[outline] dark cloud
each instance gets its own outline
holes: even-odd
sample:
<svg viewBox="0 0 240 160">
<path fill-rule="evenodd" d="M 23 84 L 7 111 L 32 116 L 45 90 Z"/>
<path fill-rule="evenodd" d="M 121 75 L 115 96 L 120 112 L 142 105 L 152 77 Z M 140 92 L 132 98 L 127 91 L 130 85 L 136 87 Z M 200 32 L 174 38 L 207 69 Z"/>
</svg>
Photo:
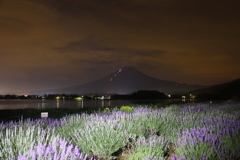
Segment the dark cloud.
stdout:
<svg viewBox="0 0 240 160">
<path fill-rule="evenodd" d="M 0 17 L 1 21 L 0 22 L 0 29 L 6 33 L 4 34 L 8 33 L 9 36 L 13 36 L 11 35 L 15 34 L 15 36 L 20 35 L 26 34 L 29 29 L 31 25 L 28 21 L 19 19 L 18 18 L 4 17 Z"/>
<path fill-rule="evenodd" d="M 111 65 L 115 63 L 110 60 L 100 60 L 96 58 L 91 58 L 89 59 L 78 59 L 72 60 L 72 63 L 75 63 L 79 65 L 83 65 L 90 64 L 92 67 L 93 65 L 97 67 L 98 66 L 107 65 Z"/>
<path fill-rule="evenodd" d="M 88 50 L 89 51 L 114 51 L 114 48 L 109 47 L 101 44 L 96 43 L 94 40 L 88 39 L 84 39 L 86 40 L 76 41 L 70 42 L 63 47 L 55 48 L 57 50 L 61 52 L 61 53 L 66 52 L 80 52 Z"/>
<path fill-rule="evenodd" d="M 61 53 L 74 52 L 78 52 L 80 53 L 86 51 L 94 51 L 99 52 L 103 51 L 110 52 L 113 54 L 116 53 L 126 55 L 131 55 L 150 56 L 157 56 L 168 53 L 167 51 L 161 50 L 144 50 L 121 48 L 116 48 L 109 46 L 106 45 L 108 44 L 102 44 L 98 43 L 93 40 L 89 39 L 86 39 L 86 40 L 70 42 L 63 47 L 55 48 L 53 48 L 57 50 Z"/>
<path fill-rule="evenodd" d="M 111 61 L 118 59 L 122 59 L 122 57 L 128 57 L 137 56 L 142 57 L 140 56 L 146 57 L 150 57 L 154 56 L 158 57 L 169 52 L 162 50 L 155 50 L 139 49 L 121 48 L 113 46 L 112 45 L 100 40 L 98 42 L 91 39 L 85 39 L 85 40 L 70 42 L 63 47 L 55 48 L 53 48 L 57 50 L 61 53 L 65 54 L 73 52 L 76 53 L 84 55 L 93 53 L 101 57 L 104 57 L 105 53 L 102 52 L 108 52 L 111 59 Z M 75 60 L 74 58 L 73 62 L 87 62 L 92 63 L 92 59 L 87 59 Z M 99 62 L 99 59 L 95 59 L 94 64 L 98 60 Z M 104 62 L 106 65 L 108 64 L 105 60 Z"/>
<path fill-rule="evenodd" d="M 148 56 L 146 57 L 150 56 L 148 57 L 156 56 L 160 56 L 169 52 L 162 50 L 129 50 L 128 53 L 132 54 L 136 54 L 142 56 Z"/>
</svg>

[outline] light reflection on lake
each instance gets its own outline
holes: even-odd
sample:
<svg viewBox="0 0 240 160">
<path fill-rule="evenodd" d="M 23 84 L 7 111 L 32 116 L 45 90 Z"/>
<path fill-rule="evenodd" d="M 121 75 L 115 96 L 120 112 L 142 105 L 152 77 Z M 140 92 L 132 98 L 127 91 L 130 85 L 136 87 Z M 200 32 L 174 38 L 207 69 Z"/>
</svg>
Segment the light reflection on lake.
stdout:
<svg viewBox="0 0 240 160">
<path fill-rule="evenodd" d="M 0 110 L 3 109 L 18 109 L 33 108 L 37 109 L 52 108 L 89 108 L 93 107 L 98 108 L 104 107 L 102 108 L 113 106 L 119 106 L 135 104 L 143 104 L 141 105 L 148 104 L 167 103 L 173 101 L 171 100 L 55 100 L 37 99 L 0 99 Z M 178 101 L 179 102 L 182 100 Z"/>
</svg>

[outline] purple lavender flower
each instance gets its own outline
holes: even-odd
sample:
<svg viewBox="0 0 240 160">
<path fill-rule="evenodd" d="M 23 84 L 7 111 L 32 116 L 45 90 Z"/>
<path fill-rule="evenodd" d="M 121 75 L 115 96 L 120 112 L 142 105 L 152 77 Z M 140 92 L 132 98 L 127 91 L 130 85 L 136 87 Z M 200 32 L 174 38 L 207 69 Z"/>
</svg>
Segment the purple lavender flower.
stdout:
<svg viewBox="0 0 240 160">
<path fill-rule="evenodd" d="M 206 113 L 206 111 L 203 107 L 199 106 L 188 106 L 183 108 L 182 108 L 180 113 L 183 114 L 187 113 L 188 112 L 202 112 Z"/>
<path fill-rule="evenodd" d="M 25 157 L 21 155 L 22 156 L 18 156 L 18 160 L 27 160 L 29 159 Z"/>
<path fill-rule="evenodd" d="M 35 148 L 35 150 L 29 150 L 28 153 L 25 153 L 26 157 L 22 155 L 20 155 L 18 156 L 18 160 L 23 160 L 34 159 L 32 160 L 39 159 L 46 159 L 44 158 L 51 160 L 63 160 L 67 159 L 82 160 L 86 160 L 87 158 L 91 158 L 86 155 L 86 154 L 84 155 L 82 154 L 80 149 L 76 146 L 73 147 L 73 145 L 68 145 L 68 142 L 63 140 L 57 139 L 59 138 L 54 138 L 52 142 L 48 145 L 39 143 Z"/>
</svg>

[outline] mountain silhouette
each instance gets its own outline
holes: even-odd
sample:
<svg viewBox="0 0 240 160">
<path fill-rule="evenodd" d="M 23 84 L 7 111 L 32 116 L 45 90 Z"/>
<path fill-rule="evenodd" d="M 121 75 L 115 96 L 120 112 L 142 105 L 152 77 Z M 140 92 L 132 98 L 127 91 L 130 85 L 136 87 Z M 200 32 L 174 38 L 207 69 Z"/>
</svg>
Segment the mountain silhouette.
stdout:
<svg viewBox="0 0 240 160">
<path fill-rule="evenodd" d="M 136 91 L 141 90 L 157 90 L 164 93 L 168 94 L 177 93 L 182 93 L 202 88 L 206 88 L 206 86 L 196 85 L 191 85 L 174 82 L 163 80 L 161 80 L 151 77 L 132 67 L 124 67 L 113 73 L 107 76 L 95 81 L 86 84 L 73 86 L 71 87 L 59 89 L 49 90 L 39 92 L 35 92 L 35 93 L 40 94 L 55 94 L 59 93 L 70 94 L 130 94 Z"/>
<path fill-rule="evenodd" d="M 223 99 L 238 98 L 240 98 L 240 78 L 233 81 L 222 84 L 212 86 L 207 88 L 195 90 L 188 92 L 194 94 L 199 95 L 204 98 L 211 97 Z"/>
</svg>

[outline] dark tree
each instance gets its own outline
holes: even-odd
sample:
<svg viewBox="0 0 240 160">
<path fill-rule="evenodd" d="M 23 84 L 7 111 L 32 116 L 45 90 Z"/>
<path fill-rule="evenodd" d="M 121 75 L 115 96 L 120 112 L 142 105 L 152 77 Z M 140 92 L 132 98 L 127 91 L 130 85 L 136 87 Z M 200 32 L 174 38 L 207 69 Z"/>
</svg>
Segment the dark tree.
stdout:
<svg viewBox="0 0 240 160">
<path fill-rule="evenodd" d="M 135 92 L 132 94 L 131 95 L 132 98 L 135 99 L 165 99 L 167 98 L 166 94 L 163 93 L 155 90 L 140 90 L 136 92 Z"/>
</svg>

